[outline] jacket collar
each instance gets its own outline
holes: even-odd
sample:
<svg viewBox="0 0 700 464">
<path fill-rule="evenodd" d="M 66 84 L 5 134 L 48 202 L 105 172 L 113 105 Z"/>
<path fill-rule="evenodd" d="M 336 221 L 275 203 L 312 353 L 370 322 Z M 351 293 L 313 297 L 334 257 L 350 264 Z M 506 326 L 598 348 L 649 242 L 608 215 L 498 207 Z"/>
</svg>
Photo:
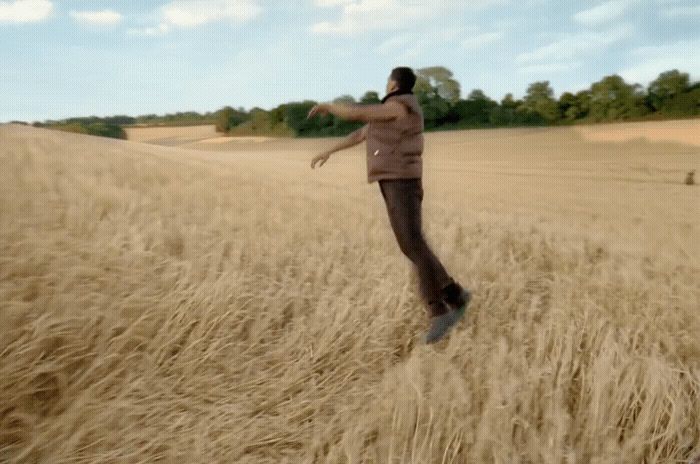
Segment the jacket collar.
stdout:
<svg viewBox="0 0 700 464">
<path fill-rule="evenodd" d="M 381 104 L 385 103 L 388 99 L 394 96 L 402 95 L 407 94 L 412 94 L 414 93 L 410 90 L 406 90 L 402 91 L 400 90 L 396 90 L 396 91 L 389 93 L 382 99 Z"/>
</svg>

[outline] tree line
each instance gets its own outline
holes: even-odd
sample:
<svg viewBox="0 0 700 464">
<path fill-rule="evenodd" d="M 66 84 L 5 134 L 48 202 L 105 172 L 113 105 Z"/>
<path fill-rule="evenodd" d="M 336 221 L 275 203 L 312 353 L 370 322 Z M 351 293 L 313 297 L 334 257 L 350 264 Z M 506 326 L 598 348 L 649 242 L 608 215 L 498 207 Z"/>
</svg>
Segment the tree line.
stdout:
<svg viewBox="0 0 700 464">
<path fill-rule="evenodd" d="M 700 116 L 700 82 L 691 81 L 689 74 L 676 69 L 663 72 L 645 88 L 639 84 L 628 83 L 618 74 L 606 76 L 586 89 L 575 93 L 565 92 L 557 99 L 548 80 L 531 83 L 522 99 L 516 99 L 509 93 L 499 101 L 491 99 L 481 89 L 475 89 L 462 99 L 460 83 L 454 79 L 452 71 L 440 65 L 416 70 L 417 79 L 414 90 L 423 110 L 426 131 L 457 129 L 562 125 L 622 121 L 672 119 Z M 79 118 L 35 124 L 67 130 L 124 138 L 123 126 L 138 124 L 155 125 L 178 125 L 215 124 L 218 132 L 233 135 L 257 135 L 291 137 L 344 136 L 362 125 L 358 122 L 345 121 L 332 115 L 307 119 L 308 111 L 318 102 L 311 100 L 306 101 L 284 103 L 270 110 L 255 107 L 248 111 L 243 108 L 224 107 L 215 112 L 204 113 L 188 112 L 163 115 L 125 116 Z M 375 104 L 381 102 L 377 91 L 368 91 L 358 100 L 349 95 L 338 97 L 333 102 L 352 104 Z"/>
<path fill-rule="evenodd" d="M 78 133 L 122 139 L 127 139 L 124 127 L 139 125 L 152 126 L 156 125 L 173 126 L 186 126 L 210 124 L 214 124 L 216 116 L 215 112 L 208 112 L 204 114 L 190 111 L 191 112 L 180 112 L 161 116 L 152 114 L 135 117 L 124 115 L 111 116 L 102 118 L 94 116 L 70 118 L 62 120 L 48 120 L 44 122 L 35 122 L 32 126 L 48 128 Z"/>
<path fill-rule="evenodd" d="M 541 81 L 530 84 L 524 97 L 517 100 L 509 93 L 499 102 L 489 98 L 481 89 L 474 89 L 465 98 L 461 98 L 461 87 L 449 69 L 441 66 L 418 69 L 414 90 L 423 110 L 426 130 L 560 125 L 604 122 L 692 117 L 700 115 L 700 82 L 691 82 L 689 74 L 675 70 L 663 72 L 645 88 L 638 84 L 627 83 L 620 75 L 605 76 L 589 88 L 576 93 L 564 92 L 557 100 L 549 81 Z M 344 121 L 331 115 L 307 121 L 306 115 L 316 101 L 303 101 L 283 104 L 268 112 L 257 108 L 248 114 L 227 106 L 216 113 L 217 131 L 233 134 L 286 134 L 304 137 L 334 136 L 347 134 L 362 124 Z M 381 102 L 376 91 L 368 91 L 357 101 L 351 96 L 346 95 L 333 100 L 338 103 L 372 104 Z"/>
</svg>

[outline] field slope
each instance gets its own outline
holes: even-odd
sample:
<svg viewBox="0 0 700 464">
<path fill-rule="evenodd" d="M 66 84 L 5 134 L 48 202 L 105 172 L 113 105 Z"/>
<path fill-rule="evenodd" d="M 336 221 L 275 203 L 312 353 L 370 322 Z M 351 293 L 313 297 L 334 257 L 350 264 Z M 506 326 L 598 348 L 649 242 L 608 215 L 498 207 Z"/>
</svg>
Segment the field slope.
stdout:
<svg viewBox="0 0 700 464">
<path fill-rule="evenodd" d="M 700 189 L 682 184 L 686 172 L 699 167 L 700 147 L 676 141 L 590 141 L 574 129 L 524 129 L 436 133 L 426 136 L 424 233 L 450 272 L 475 292 L 469 314 L 448 340 L 431 347 L 420 343 L 428 318 L 417 296 L 414 274 L 394 241 L 377 184 L 367 185 L 361 147 L 336 155 L 318 171 L 309 169 L 310 157 L 332 141 L 276 140 L 193 145 L 212 134 L 169 135 L 164 147 L 9 125 L 0 129 L 0 462 L 81 463 L 163 462 L 242 463 L 316 462 L 487 463 L 682 463 L 700 453 Z"/>
</svg>

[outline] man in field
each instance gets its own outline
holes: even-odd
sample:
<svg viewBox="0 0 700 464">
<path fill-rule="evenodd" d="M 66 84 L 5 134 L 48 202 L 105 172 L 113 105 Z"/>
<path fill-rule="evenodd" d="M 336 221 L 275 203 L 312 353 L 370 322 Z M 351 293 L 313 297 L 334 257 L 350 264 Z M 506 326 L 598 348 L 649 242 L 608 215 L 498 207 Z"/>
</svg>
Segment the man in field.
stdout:
<svg viewBox="0 0 700 464">
<path fill-rule="evenodd" d="M 470 299 L 470 293 L 450 277 L 423 237 L 421 222 L 422 188 L 423 117 L 422 110 L 412 90 L 417 77 L 409 67 L 399 67 L 392 70 L 387 83 L 386 95 L 381 104 L 365 105 L 320 104 L 313 107 L 307 117 L 331 113 L 343 119 L 367 122 L 365 126 L 352 133 L 331 149 L 313 158 L 311 167 L 323 165 L 333 153 L 367 141 L 367 170 L 369 183 L 377 181 L 386 204 L 390 222 L 401 250 L 412 262 L 418 274 L 421 295 L 430 310 L 431 324 L 425 339 L 426 343 L 433 343 L 441 339 L 463 316 Z"/>
</svg>

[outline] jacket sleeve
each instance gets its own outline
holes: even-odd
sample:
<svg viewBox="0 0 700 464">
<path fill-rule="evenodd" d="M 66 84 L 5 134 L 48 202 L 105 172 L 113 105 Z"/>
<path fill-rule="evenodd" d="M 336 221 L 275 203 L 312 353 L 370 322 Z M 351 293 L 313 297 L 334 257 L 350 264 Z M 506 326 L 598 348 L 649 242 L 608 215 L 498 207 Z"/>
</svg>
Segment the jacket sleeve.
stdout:
<svg viewBox="0 0 700 464">
<path fill-rule="evenodd" d="M 359 137 L 359 140 L 362 141 L 366 140 L 370 124 L 369 122 L 362 127 L 359 128 L 350 134 L 350 136 L 357 137 Z"/>
</svg>

